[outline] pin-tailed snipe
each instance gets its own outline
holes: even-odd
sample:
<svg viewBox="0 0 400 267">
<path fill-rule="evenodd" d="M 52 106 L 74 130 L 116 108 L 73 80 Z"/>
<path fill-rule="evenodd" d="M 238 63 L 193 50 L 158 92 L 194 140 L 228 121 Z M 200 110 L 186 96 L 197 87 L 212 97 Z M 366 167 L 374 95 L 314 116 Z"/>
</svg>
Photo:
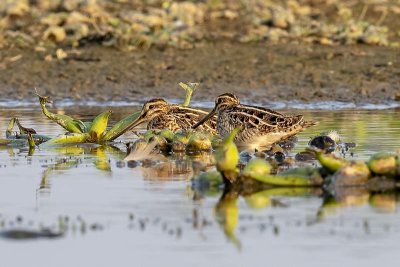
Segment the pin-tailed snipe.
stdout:
<svg viewBox="0 0 400 267">
<path fill-rule="evenodd" d="M 209 113 L 205 111 L 179 105 L 170 104 L 162 99 L 152 99 L 143 105 L 140 116 L 137 119 L 130 127 L 131 129 L 142 123 L 147 122 L 147 129 L 168 129 L 174 132 L 180 129 L 189 130 L 204 117 Z M 199 129 L 216 135 L 216 116 L 210 116 L 208 121 L 203 123 Z"/>
<path fill-rule="evenodd" d="M 226 137 L 236 127 L 241 126 L 242 128 L 236 136 L 235 141 L 238 145 L 254 148 L 260 148 L 265 147 L 292 136 L 309 127 L 315 125 L 315 122 L 304 120 L 302 115 L 289 116 L 276 112 L 272 110 L 260 107 L 245 105 L 241 105 L 239 100 L 234 94 L 226 93 L 216 98 L 214 109 L 204 118 L 192 128 L 200 127 L 204 123 L 205 123 L 217 113 L 217 131 L 222 137 Z"/>
</svg>

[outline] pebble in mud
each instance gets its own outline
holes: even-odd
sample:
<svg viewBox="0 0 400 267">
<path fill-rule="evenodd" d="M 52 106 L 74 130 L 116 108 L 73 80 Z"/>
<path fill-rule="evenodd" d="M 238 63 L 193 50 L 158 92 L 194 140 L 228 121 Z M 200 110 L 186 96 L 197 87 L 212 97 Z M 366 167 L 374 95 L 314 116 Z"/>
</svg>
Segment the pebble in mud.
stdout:
<svg viewBox="0 0 400 267">
<path fill-rule="evenodd" d="M 131 160 L 127 162 L 127 167 L 130 168 L 137 168 L 135 167 L 139 166 L 139 162 L 134 160 Z"/>
<path fill-rule="evenodd" d="M 97 223 L 94 223 L 90 225 L 90 229 L 93 231 L 99 231 L 103 230 L 103 226 Z"/>
<path fill-rule="evenodd" d="M 273 228 L 273 232 L 275 236 L 278 236 L 280 231 L 279 226 L 278 225 L 274 225 Z"/>
<path fill-rule="evenodd" d="M 254 154 L 255 157 L 260 158 L 265 158 L 266 157 L 266 153 L 265 153 L 261 151 L 256 151 Z"/>
<path fill-rule="evenodd" d="M 320 149 L 324 151 L 325 153 L 329 153 L 333 152 L 336 148 L 336 144 L 334 140 L 331 137 L 323 135 L 324 136 L 318 136 L 314 138 L 309 142 L 309 146 L 315 147 Z"/>
<path fill-rule="evenodd" d="M 284 162 L 286 157 L 284 153 L 283 152 L 279 152 L 279 151 L 275 153 L 274 152 L 274 156 L 275 160 L 279 163 L 283 163 Z"/>
<path fill-rule="evenodd" d="M 243 151 L 239 153 L 239 158 L 241 163 L 245 163 L 244 164 L 249 162 L 252 158 L 252 154 L 247 151 Z"/>
<path fill-rule="evenodd" d="M 140 163 L 142 163 L 142 167 L 145 168 L 149 168 L 155 166 L 157 163 L 154 161 L 150 159 L 145 159 Z"/>
<path fill-rule="evenodd" d="M 294 148 L 295 146 L 295 142 L 291 141 L 287 140 L 289 141 L 286 141 L 279 143 L 279 145 L 282 149 L 289 150 Z"/>
<path fill-rule="evenodd" d="M 141 219 L 139 221 L 140 228 L 143 232 L 144 231 L 146 227 L 146 223 L 145 220 Z"/>
<path fill-rule="evenodd" d="M 116 167 L 119 168 L 124 168 L 125 166 L 125 161 L 117 161 L 116 163 Z"/>
<path fill-rule="evenodd" d="M 295 160 L 298 161 L 309 161 L 317 159 L 315 158 L 315 154 L 311 152 L 307 151 L 302 151 L 304 152 L 300 152 L 295 155 Z"/>
<path fill-rule="evenodd" d="M 172 150 L 174 153 L 178 153 L 183 152 L 186 150 L 186 145 L 183 143 L 179 141 L 173 141 L 172 146 Z"/>
<path fill-rule="evenodd" d="M 298 137 L 296 136 L 292 136 L 287 139 L 280 142 L 277 144 L 283 149 L 288 150 L 293 149 L 298 141 Z"/>
</svg>

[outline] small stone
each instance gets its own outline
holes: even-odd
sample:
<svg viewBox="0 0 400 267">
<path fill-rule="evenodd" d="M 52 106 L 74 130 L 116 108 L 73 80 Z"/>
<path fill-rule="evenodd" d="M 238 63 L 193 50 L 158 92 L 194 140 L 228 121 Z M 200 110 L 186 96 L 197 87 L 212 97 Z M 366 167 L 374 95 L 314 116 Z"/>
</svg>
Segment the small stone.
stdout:
<svg viewBox="0 0 400 267">
<path fill-rule="evenodd" d="M 136 168 L 139 164 L 139 162 L 134 160 L 131 160 L 127 162 L 127 167 L 130 168 Z"/>
<path fill-rule="evenodd" d="M 124 168 L 125 166 L 125 162 L 123 161 L 117 161 L 116 163 L 116 167 L 119 168 Z"/>
<path fill-rule="evenodd" d="M 279 163 L 283 163 L 285 159 L 286 158 L 284 153 L 280 152 L 276 152 L 275 154 L 274 152 L 274 157 L 277 162 Z"/>
<path fill-rule="evenodd" d="M 305 151 L 302 151 L 304 152 L 300 152 L 295 155 L 295 160 L 300 161 L 306 161 L 315 160 L 315 155 L 316 154 Z"/>
<path fill-rule="evenodd" d="M 318 136 L 314 138 L 309 142 L 309 146 L 312 146 L 321 149 L 325 151 L 325 153 L 329 153 L 334 151 L 336 147 L 336 143 L 335 142 L 331 137 L 327 136 Z"/>
<path fill-rule="evenodd" d="M 56 52 L 56 56 L 58 60 L 62 60 L 68 57 L 68 54 L 62 49 L 57 49 Z"/>
</svg>

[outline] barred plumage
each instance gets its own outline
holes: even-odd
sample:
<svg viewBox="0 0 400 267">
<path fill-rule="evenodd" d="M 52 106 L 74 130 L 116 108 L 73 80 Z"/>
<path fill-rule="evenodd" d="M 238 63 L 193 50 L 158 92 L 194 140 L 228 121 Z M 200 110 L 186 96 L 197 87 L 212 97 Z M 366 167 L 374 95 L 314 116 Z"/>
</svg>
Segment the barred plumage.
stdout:
<svg viewBox="0 0 400 267">
<path fill-rule="evenodd" d="M 189 130 L 195 124 L 208 114 L 206 111 L 178 105 L 170 104 L 162 99 L 152 99 L 143 105 L 140 117 L 132 124 L 131 129 L 140 124 L 147 121 L 147 129 L 168 129 L 174 132 L 180 129 Z M 216 135 L 216 115 L 206 123 L 199 129 L 205 131 Z"/>
<path fill-rule="evenodd" d="M 265 147 L 294 135 L 308 127 L 315 125 L 315 122 L 309 121 L 305 121 L 302 115 L 288 116 L 266 108 L 246 105 L 241 105 L 239 100 L 234 94 L 226 93 L 216 98 L 214 109 L 210 112 L 208 116 L 192 127 L 194 128 L 199 127 L 217 112 L 217 131 L 222 137 L 226 137 L 235 128 L 241 126 L 242 128 L 236 136 L 235 141 L 237 144 L 253 148 Z"/>
</svg>

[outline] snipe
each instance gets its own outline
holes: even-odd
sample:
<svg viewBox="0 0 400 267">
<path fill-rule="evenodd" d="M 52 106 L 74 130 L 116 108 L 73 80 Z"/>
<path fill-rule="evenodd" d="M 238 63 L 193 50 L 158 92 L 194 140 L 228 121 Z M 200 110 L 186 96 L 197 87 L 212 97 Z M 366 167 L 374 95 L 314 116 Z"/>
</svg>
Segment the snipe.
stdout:
<svg viewBox="0 0 400 267">
<path fill-rule="evenodd" d="M 189 130 L 204 117 L 209 113 L 201 110 L 179 105 L 170 104 L 163 99 L 157 98 L 158 99 L 153 99 L 145 103 L 142 108 L 140 116 L 131 124 L 130 129 L 131 129 L 144 122 L 148 122 L 147 129 L 168 129 L 174 132 L 180 129 Z M 210 116 L 207 121 L 202 124 L 199 129 L 216 135 L 216 116 Z"/>
<path fill-rule="evenodd" d="M 294 135 L 307 128 L 317 123 L 310 121 L 305 121 L 302 115 L 288 116 L 266 108 L 246 105 L 242 105 L 237 97 L 231 93 L 226 93 L 217 97 L 215 101 L 215 107 L 206 117 L 193 126 L 194 129 L 205 123 L 217 113 L 217 130 L 219 135 L 226 137 L 235 127 L 243 127 L 236 136 L 235 141 L 238 145 L 248 147 L 254 149 L 268 146 Z"/>
</svg>

